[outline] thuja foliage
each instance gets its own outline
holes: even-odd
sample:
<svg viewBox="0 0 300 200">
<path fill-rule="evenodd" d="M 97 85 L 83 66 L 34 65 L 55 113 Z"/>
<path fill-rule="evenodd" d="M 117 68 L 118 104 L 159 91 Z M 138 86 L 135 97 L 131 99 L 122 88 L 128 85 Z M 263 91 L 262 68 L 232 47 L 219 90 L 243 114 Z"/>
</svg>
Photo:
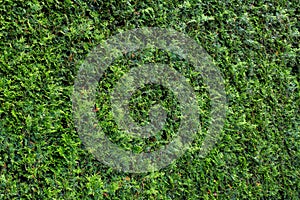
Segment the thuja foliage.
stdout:
<svg viewBox="0 0 300 200">
<path fill-rule="evenodd" d="M 143 1 L 119 0 L 101 1 L 95 0 L 39 1 L 1 0 L 0 5 L 0 199 L 7 199 L 245 199 L 299 199 L 300 178 L 300 150 L 299 119 L 300 98 L 299 85 L 299 17 L 299 2 L 295 0 L 265 1 L 217 0 L 155 1 Z M 106 72 L 106 76 L 99 80 L 98 95 L 95 107 L 99 122 L 112 142 L 118 144 L 122 148 L 138 152 L 155 150 L 170 142 L 176 135 L 176 129 L 180 120 L 180 110 L 175 96 L 165 88 L 154 85 L 148 85 L 135 92 L 131 101 L 132 117 L 139 123 L 147 123 L 149 109 L 153 103 L 159 103 L 169 110 L 170 121 L 165 131 L 145 140 L 133 139 L 119 131 L 110 113 L 109 93 L 118 79 L 132 67 L 142 63 L 160 62 L 170 64 L 189 79 L 197 94 L 201 115 L 202 134 L 182 157 L 160 171 L 141 174 L 132 174 L 117 171 L 110 167 L 97 161 L 91 153 L 87 151 L 80 139 L 73 122 L 71 96 L 74 82 L 80 65 L 92 49 L 114 34 L 140 27 L 153 27 L 170 28 L 188 35 L 204 48 L 213 59 L 217 68 L 221 71 L 225 82 L 227 102 L 226 121 L 219 141 L 205 158 L 198 155 L 209 119 L 209 98 L 201 79 L 193 74 L 193 68 L 172 53 L 153 49 L 134 52 L 116 60 Z"/>
</svg>

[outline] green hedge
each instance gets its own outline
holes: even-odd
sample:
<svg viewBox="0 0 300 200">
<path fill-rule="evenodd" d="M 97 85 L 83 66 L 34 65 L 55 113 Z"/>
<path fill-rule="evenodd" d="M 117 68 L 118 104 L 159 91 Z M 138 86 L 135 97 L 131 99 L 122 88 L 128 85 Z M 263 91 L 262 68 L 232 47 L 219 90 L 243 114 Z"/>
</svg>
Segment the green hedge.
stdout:
<svg viewBox="0 0 300 200">
<path fill-rule="evenodd" d="M 217 0 L 155 1 L 127 1 L 123 0 L 101 1 L 73 0 L 63 1 L 36 1 L 5 0 L 0 2 L 0 178 L 0 199 L 211 199 L 298 199 L 300 195 L 300 156 L 299 111 L 300 105 L 299 76 L 299 31 L 300 8 L 298 0 L 263 1 Z M 84 147 L 74 126 L 71 97 L 74 82 L 78 69 L 90 50 L 102 41 L 123 30 L 128 30 L 140 27 L 156 27 L 171 28 L 184 33 L 195 39 L 213 58 L 217 67 L 224 75 L 228 104 L 227 117 L 220 141 L 204 159 L 200 157 L 197 150 L 200 144 L 196 141 L 189 152 L 166 168 L 157 172 L 141 174 L 132 174 L 119 172 L 97 161 Z M 161 54 L 149 51 L 149 55 L 141 58 L 146 60 Z M 146 113 L 136 111 L 137 120 L 147 117 Z M 110 72 L 107 83 L 117 75 Z M 135 143 L 135 145 L 157 145 L 151 141 L 145 144 Z M 138 110 L 147 109 L 139 106 L 142 102 L 137 102 Z M 109 127 L 109 121 L 100 123 Z"/>
</svg>

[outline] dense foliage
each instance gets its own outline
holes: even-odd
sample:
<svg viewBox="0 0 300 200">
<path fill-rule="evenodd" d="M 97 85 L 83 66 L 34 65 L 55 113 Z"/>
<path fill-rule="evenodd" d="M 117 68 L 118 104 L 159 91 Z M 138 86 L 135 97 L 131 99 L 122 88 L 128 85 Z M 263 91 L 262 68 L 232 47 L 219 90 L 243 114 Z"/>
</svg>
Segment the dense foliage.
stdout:
<svg viewBox="0 0 300 200">
<path fill-rule="evenodd" d="M 0 199 L 7 199 L 195 199 L 298 199 L 300 195 L 300 150 L 299 119 L 300 97 L 299 84 L 300 70 L 299 66 L 300 6 L 297 0 L 282 0 L 278 1 L 204 0 L 168 1 L 161 0 L 147 1 L 114 0 L 106 1 L 68 0 L 63 2 L 55 0 L 41 1 L 1 0 L 0 5 L 0 180 Z M 78 69 L 90 50 L 102 41 L 117 33 L 139 27 L 158 27 L 171 28 L 184 33 L 195 39 L 212 57 L 225 80 L 228 105 L 226 122 L 221 135 L 221 140 L 205 158 L 199 157 L 198 150 L 200 143 L 196 141 L 190 150 L 181 158 L 167 167 L 157 172 L 141 174 L 132 174 L 119 172 L 99 162 L 84 147 L 75 129 L 72 114 L 72 103 L 70 98 Z M 109 90 L 113 85 L 116 77 L 127 71 L 126 67 L 134 57 L 129 54 L 128 59 L 117 60 L 107 73 L 107 77 L 99 83 L 99 106 L 104 104 L 98 112 L 99 118 L 109 111 L 106 102 L 105 89 Z M 142 123 L 147 117 L 148 100 L 169 96 L 163 88 L 149 87 L 135 94 L 136 101 L 133 100 L 133 116 Z M 110 135 L 111 140 L 119 142 L 122 148 L 133 148 L 137 151 L 144 150 L 148 147 L 157 147 L 173 137 L 171 132 L 155 139 L 126 144 L 126 137 L 122 139 L 115 133 Z M 156 61 L 170 59 L 170 54 L 153 50 L 137 51 L 135 59 Z M 109 119 L 99 121 L 103 127 L 113 127 Z M 172 98 L 165 97 L 164 104 L 175 104 Z M 144 100 L 140 98 L 142 91 L 150 91 Z M 203 111 L 204 124 L 208 111 Z M 185 70 L 186 77 L 191 73 Z"/>
</svg>

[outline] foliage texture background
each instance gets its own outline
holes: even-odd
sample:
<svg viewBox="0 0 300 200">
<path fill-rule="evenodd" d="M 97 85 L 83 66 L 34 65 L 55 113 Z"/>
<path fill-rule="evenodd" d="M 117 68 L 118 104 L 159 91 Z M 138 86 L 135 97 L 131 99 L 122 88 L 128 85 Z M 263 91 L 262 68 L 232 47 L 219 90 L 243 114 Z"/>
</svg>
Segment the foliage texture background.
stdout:
<svg viewBox="0 0 300 200">
<path fill-rule="evenodd" d="M 42 1 L 0 0 L 0 199 L 9 199 L 178 199 L 297 199 L 300 195 L 300 146 L 299 123 L 300 94 L 299 89 L 299 43 L 300 14 L 299 0 L 259 1 L 223 0 L 149 1 L 112 0 L 108 1 L 68 0 L 63 2 L 54 0 Z M 226 123 L 219 142 L 206 158 L 198 157 L 196 144 L 181 158 L 166 168 L 157 172 L 141 174 L 128 174 L 115 171 L 95 160 L 93 156 L 85 150 L 74 127 L 70 97 L 77 70 L 89 51 L 103 40 L 121 31 L 145 26 L 152 27 L 172 28 L 185 33 L 196 40 L 213 58 L 216 65 L 224 76 L 228 101 L 228 107 Z M 105 87 L 112 87 L 108 82 Z"/>
</svg>

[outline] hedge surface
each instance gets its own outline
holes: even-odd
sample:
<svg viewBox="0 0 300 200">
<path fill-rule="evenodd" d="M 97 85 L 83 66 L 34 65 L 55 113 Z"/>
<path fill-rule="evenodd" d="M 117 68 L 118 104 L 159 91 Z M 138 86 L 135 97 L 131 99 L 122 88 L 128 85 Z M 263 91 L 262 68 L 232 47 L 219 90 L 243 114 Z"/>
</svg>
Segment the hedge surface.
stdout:
<svg viewBox="0 0 300 200">
<path fill-rule="evenodd" d="M 298 199 L 300 195 L 300 148 L 299 121 L 300 95 L 299 86 L 300 70 L 299 66 L 300 6 L 297 0 L 248 1 L 234 0 L 218 1 L 214 0 L 198 1 L 194 0 L 178 1 L 147 0 L 143 1 L 118 0 L 102 1 L 75 0 L 59 1 L 39 1 L 1 0 L 0 5 L 0 174 L 0 199 L 245 199 Z M 116 171 L 110 167 L 99 162 L 85 148 L 80 139 L 73 122 L 71 96 L 78 69 L 90 50 L 111 36 L 123 31 L 141 27 L 153 27 L 172 28 L 191 37 L 210 54 L 224 78 L 228 103 L 227 116 L 220 140 L 205 158 L 200 157 L 198 152 L 200 141 L 196 141 L 185 155 L 160 171 L 141 174 L 132 174 Z M 116 61 L 110 68 L 105 79 L 99 82 L 98 113 L 100 126 L 107 127 L 110 138 L 124 148 L 134 149 L 139 152 L 148 148 L 157 148 L 173 138 L 172 131 L 156 138 L 127 144 L 128 138 L 119 136 L 108 118 L 104 121 L 103 116 L 109 116 L 109 105 L 105 91 L 112 88 L 120 74 L 125 73 L 133 57 L 145 63 L 170 59 L 170 54 L 149 49 Z M 147 113 L 151 100 L 163 97 L 165 106 L 176 104 L 164 88 L 149 86 L 136 93 L 132 102 L 133 117 L 141 123 L 147 120 Z M 203 107 L 208 109 L 202 113 L 204 131 L 209 108 L 205 102 L 205 91 L 199 91 L 198 95 L 204 99 Z M 144 99 L 140 98 L 143 91 L 150 91 Z M 193 73 L 185 68 L 185 76 Z"/>
</svg>

